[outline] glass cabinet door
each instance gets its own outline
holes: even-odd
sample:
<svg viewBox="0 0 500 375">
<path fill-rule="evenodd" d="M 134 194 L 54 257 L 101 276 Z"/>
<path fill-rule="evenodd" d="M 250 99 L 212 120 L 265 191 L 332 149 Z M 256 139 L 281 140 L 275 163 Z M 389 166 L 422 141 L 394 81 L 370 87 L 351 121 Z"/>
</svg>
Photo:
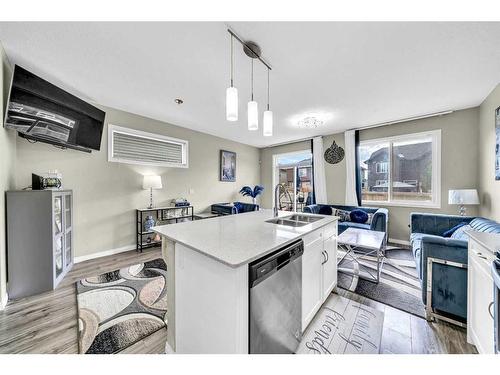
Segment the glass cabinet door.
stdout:
<svg viewBox="0 0 500 375">
<path fill-rule="evenodd" d="M 65 225 L 65 266 L 69 266 L 72 261 L 72 216 L 71 207 L 72 209 L 71 201 L 72 197 L 70 194 L 66 194 L 65 197 L 64 205 L 65 217 L 64 215 Z"/>
<path fill-rule="evenodd" d="M 64 240 L 63 235 L 63 205 L 62 196 L 54 196 L 53 202 L 54 206 L 53 208 L 54 226 L 54 252 L 55 274 L 56 279 L 60 276 L 63 271 L 64 266 L 63 255 L 64 248 L 63 244 Z"/>
</svg>

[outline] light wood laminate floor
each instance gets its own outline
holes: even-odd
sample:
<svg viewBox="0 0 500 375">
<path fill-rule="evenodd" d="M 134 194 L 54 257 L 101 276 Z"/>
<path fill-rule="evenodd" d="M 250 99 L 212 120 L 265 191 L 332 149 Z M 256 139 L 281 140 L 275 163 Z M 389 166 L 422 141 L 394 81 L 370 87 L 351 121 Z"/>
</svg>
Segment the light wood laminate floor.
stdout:
<svg viewBox="0 0 500 375">
<path fill-rule="evenodd" d="M 0 311 L 0 353 L 78 353 L 77 308 L 75 282 L 85 277 L 100 274 L 133 264 L 154 259 L 161 256 L 160 248 L 146 250 L 141 254 L 132 251 L 87 261 L 75 265 L 56 290 L 32 297 L 10 302 L 4 311 Z M 381 354 L 398 353 L 414 354 L 453 353 L 476 353 L 475 348 L 466 342 L 466 330 L 440 321 L 430 323 L 423 319 L 353 293 L 340 289 L 336 293 L 385 312 L 381 350 Z M 167 330 L 161 330 L 126 349 L 121 353 L 164 353 Z"/>
<path fill-rule="evenodd" d="M 132 251 L 91 260 L 76 264 L 63 280 L 56 290 L 31 297 L 9 302 L 4 310 L 0 312 L 0 353 L 78 353 L 78 325 L 76 291 L 76 282 L 83 278 L 108 272 L 130 265 L 155 259 L 162 256 L 160 248 L 145 249 L 142 254 Z M 166 329 L 157 332 L 126 349 L 122 353 L 164 353 L 166 338 Z"/>
</svg>

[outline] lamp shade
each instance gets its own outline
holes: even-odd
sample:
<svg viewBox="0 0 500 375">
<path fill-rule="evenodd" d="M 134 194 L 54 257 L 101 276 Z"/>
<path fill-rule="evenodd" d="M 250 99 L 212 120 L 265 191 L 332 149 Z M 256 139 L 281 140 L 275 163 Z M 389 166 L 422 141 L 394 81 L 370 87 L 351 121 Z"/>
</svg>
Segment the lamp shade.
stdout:
<svg viewBox="0 0 500 375">
<path fill-rule="evenodd" d="M 238 90 L 234 87 L 229 87 L 226 91 L 226 119 L 233 122 L 238 120 Z"/>
<path fill-rule="evenodd" d="M 464 205 L 477 205 L 480 203 L 479 200 L 478 193 L 476 189 L 459 189 L 457 190 L 449 190 L 449 197 L 448 202 L 449 204 Z"/>
<path fill-rule="evenodd" d="M 255 101 L 250 101 L 247 106 L 248 116 L 248 130 L 258 130 L 258 103 Z"/>
<path fill-rule="evenodd" d="M 273 134 L 273 115 L 272 111 L 268 110 L 264 111 L 263 118 L 263 135 L 266 136 L 272 136 Z"/>
<path fill-rule="evenodd" d="M 162 185 L 161 176 L 155 175 L 145 175 L 143 179 L 143 189 L 161 189 Z"/>
</svg>

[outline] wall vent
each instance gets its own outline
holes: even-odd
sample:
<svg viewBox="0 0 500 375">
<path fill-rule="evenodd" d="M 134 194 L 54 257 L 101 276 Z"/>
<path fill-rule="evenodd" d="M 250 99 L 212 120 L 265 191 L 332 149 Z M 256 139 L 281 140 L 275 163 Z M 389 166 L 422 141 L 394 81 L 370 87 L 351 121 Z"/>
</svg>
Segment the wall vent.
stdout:
<svg viewBox="0 0 500 375">
<path fill-rule="evenodd" d="M 183 140 L 123 127 L 109 124 L 108 127 L 108 161 L 113 162 L 155 166 L 186 168 L 188 167 L 188 141 Z"/>
</svg>

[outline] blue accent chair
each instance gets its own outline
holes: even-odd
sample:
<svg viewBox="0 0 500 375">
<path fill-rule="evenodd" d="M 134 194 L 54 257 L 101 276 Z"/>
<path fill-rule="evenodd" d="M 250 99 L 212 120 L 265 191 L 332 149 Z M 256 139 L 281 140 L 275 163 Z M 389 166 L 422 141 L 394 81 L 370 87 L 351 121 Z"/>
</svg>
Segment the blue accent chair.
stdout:
<svg viewBox="0 0 500 375">
<path fill-rule="evenodd" d="M 304 207 L 303 212 L 317 214 L 319 214 L 322 207 L 329 206 L 333 209 L 339 209 L 349 211 L 356 209 L 359 209 L 373 215 L 371 224 L 364 224 L 347 221 L 338 222 L 338 230 L 339 234 L 346 230 L 347 228 L 352 227 L 362 229 L 385 232 L 387 241 L 388 229 L 388 210 L 385 208 L 363 207 L 339 205 L 334 205 L 315 204 Z"/>
<path fill-rule="evenodd" d="M 211 205 L 211 213 L 219 215 L 227 215 L 236 214 L 255 211 L 259 210 L 259 205 L 250 203 L 238 202 L 234 202 L 233 204 L 229 203 L 220 203 Z"/>
<path fill-rule="evenodd" d="M 421 213 L 410 213 L 410 242 L 422 288 L 422 299 L 426 307 L 427 316 L 429 320 L 436 316 L 455 323 L 464 324 L 467 318 L 467 275 L 468 253 L 468 239 L 467 230 L 473 230 L 483 232 L 500 233 L 500 223 L 480 217 L 466 217 L 462 216 Z M 430 258 L 432 263 L 431 296 L 431 301 L 427 301 L 428 267 Z M 468 223 L 456 231 L 451 238 L 443 237 L 443 233 L 463 222 Z"/>
</svg>

